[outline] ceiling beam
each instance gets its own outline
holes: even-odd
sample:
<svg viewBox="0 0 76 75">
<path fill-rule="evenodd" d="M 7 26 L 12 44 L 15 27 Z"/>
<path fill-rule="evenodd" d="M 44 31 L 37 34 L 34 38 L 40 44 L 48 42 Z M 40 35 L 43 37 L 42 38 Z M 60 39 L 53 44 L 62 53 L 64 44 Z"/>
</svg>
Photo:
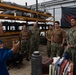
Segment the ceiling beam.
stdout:
<svg viewBox="0 0 76 75">
<path fill-rule="evenodd" d="M 53 6 L 66 4 L 71 3 L 72 3 L 76 2 L 76 0 L 51 0 L 53 1 L 49 1 L 43 2 L 38 4 L 38 7 L 39 9 L 43 7 L 43 9 L 45 5 L 45 9 L 47 7 Z M 31 7 L 36 9 L 36 4 L 32 5 L 31 6 Z M 30 7 L 29 5 L 28 7 Z"/>
</svg>

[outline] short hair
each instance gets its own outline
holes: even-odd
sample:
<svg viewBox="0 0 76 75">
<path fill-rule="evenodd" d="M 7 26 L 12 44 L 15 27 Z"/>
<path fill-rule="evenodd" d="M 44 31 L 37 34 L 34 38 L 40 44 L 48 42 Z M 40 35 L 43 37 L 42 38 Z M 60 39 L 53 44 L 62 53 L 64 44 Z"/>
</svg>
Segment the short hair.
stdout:
<svg viewBox="0 0 76 75">
<path fill-rule="evenodd" d="M 34 22 L 34 24 L 37 24 L 37 22 Z"/>
<path fill-rule="evenodd" d="M 72 17 L 74 18 L 70 18 L 76 20 L 76 17 Z"/>
<path fill-rule="evenodd" d="M 60 24 L 59 21 L 56 21 L 54 22 Z"/>
<path fill-rule="evenodd" d="M 52 24 L 48 25 L 53 27 L 53 25 Z"/>
<path fill-rule="evenodd" d="M 26 26 L 28 25 L 24 24 L 21 26 L 25 26 L 28 27 Z"/>
</svg>

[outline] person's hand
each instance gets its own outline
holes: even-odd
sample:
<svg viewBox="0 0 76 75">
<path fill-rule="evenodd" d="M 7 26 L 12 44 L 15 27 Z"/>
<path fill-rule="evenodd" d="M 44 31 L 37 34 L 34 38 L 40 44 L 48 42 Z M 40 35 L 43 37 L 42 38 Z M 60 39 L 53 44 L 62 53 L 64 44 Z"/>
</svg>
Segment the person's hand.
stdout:
<svg viewBox="0 0 76 75">
<path fill-rule="evenodd" d="M 69 44 L 68 43 L 67 48 L 72 48 L 74 46 Z"/>
<path fill-rule="evenodd" d="M 12 53 L 15 53 L 19 47 L 20 43 L 20 40 L 19 42 L 15 44 L 15 41 L 13 41 L 13 46 L 11 50 L 14 52 Z"/>
<path fill-rule="evenodd" d="M 51 42 L 51 45 L 53 45 L 53 42 Z"/>
<path fill-rule="evenodd" d="M 60 47 L 63 47 L 63 44 L 61 44 Z"/>
<path fill-rule="evenodd" d="M 51 42 L 51 39 L 49 39 L 47 40 Z"/>
<path fill-rule="evenodd" d="M 4 46 L 4 44 L 0 44 L 0 48 L 1 50 Z"/>
</svg>

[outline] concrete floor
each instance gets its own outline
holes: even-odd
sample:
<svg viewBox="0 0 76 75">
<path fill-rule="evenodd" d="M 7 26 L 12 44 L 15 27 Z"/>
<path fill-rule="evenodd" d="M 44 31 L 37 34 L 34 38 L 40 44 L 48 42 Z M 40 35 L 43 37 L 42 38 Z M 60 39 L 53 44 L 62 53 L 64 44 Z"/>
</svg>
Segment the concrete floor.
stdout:
<svg viewBox="0 0 76 75">
<path fill-rule="evenodd" d="M 10 71 L 9 69 L 9 74 L 12 75 L 31 75 L 31 61 L 26 61 L 24 58 L 23 63 L 23 64 L 20 69 L 14 68 L 13 67 Z M 41 44 L 39 47 L 40 54 L 42 55 L 42 59 L 44 59 L 44 58 L 48 56 L 45 54 L 47 54 L 46 50 L 47 50 L 45 45 L 42 46 Z"/>
</svg>

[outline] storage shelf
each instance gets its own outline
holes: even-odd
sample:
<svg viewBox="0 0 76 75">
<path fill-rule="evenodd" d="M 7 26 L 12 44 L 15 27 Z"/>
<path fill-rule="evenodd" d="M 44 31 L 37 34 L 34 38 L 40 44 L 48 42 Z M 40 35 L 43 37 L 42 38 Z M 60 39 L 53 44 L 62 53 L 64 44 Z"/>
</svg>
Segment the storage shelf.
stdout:
<svg viewBox="0 0 76 75">
<path fill-rule="evenodd" d="M 50 20 L 45 20 L 36 18 L 26 17 L 21 16 L 17 16 L 5 14 L 0 14 L 0 19 L 4 19 L 11 20 L 15 20 L 28 21 L 33 21 L 46 22 L 54 22 Z"/>
<path fill-rule="evenodd" d="M 17 10 L 25 12 L 32 13 L 39 15 L 41 15 L 46 17 L 50 17 L 52 16 L 44 13 L 42 13 L 32 10 L 27 10 L 29 9 L 19 7 L 6 4 L 0 3 L 0 8 L 4 8 L 9 9 Z"/>
</svg>

